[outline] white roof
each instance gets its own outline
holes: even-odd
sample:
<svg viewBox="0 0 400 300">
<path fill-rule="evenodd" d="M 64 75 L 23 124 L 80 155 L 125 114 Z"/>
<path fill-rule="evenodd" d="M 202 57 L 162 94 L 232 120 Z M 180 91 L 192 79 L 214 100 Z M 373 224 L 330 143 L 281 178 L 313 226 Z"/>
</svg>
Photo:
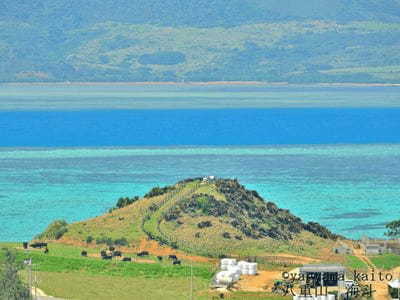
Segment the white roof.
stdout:
<svg viewBox="0 0 400 300">
<path fill-rule="evenodd" d="M 396 279 L 388 283 L 389 286 L 393 288 L 398 288 L 396 289 L 400 288 L 400 279 Z"/>
<path fill-rule="evenodd" d="M 346 270 L 346 268 L 340 265 L 332 264 L 308 264 L 310 265 L 305 265 L 301 267 L 300 268 L 300 273 L 315 272 L 345 272 Z"/>
</svg>

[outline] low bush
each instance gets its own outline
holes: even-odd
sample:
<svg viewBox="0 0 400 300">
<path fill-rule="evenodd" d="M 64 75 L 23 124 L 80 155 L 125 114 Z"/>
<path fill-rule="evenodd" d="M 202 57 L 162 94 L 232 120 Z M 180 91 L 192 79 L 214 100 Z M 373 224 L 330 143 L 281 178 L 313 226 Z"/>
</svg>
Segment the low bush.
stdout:
<svg viewBox="0 0 400 300">
<path fill-rule="evenodd" d="M 108 237 L 100 237 L 96 239 L 96 244 L 101 245 L 101 244 L 105 244 L 108 246 L 128 246 L 129 244 L 128 240 L 124 237 L 113 240 L 112 238 Z"/>
<path fill-rule="evenodd" d="M 203 228 L 212 227 L 212 223 L 209 221 L 203 221 L 197 224 L 198 228 L 202 229 Z"/>
<path fill-rule="evenodd" d="M 115 240 L 114 241 L 114 245 L 121 246 L 128 246 L 129 244 L 126 238 L 123 237 Z"/>
<path fill-rule="evenodd" d="M 109 237 L 101 237 L 96 239 L 96 244 L 106 244 L 108 246 L 112 246 L 114 244 L 112 239 Z"/>
<path fill-rule="evenodd" d="M 45 240 L 57 240 L 61 238 L 68 230 L 68 223 L 64 220 L 55 220 L 48 226 L 44 232 L 40 234 L 35 237 L 36 239 Z"/>
<path fill-rule="evenodd" d="M 222 234 L 223 238 L 230 239 L 231 237 L 230 233 L 229 232 L 225 232 Z"/>
</svg>

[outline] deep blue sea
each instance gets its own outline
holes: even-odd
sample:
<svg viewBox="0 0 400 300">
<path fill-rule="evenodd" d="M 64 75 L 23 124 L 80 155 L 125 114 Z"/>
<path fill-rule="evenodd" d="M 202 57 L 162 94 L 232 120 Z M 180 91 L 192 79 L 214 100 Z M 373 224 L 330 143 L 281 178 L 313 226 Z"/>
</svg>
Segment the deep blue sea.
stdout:
<svg viewBox="0 0 400 300">
<path fill-rule="evenodd" d="M 400 193 L 400 95 L 395 88 L 363 88 L 239 87 L 190 88 L 186 87 L 105 87 L 0 86 L 0 240 L 26 240 L 40 232 L 54 219 L 63 218 L 71 222 L 99 215 L 114 205 L 118 197 L 142 195 L 153 186 L 170 184 L 188 177 L 212 175 L 239 179 L 246 187 L 258 190 L 263 197 L 291 211 L 306 221 L 317 221 L 336 232 L 352 238 L 358 238 L 363 235 L 383 236 L 385 223 L 398 218 L 398 204 Z"/>
<path fill-rule="evenodd" d="M 312 108 L 256 109 L 238 108 L 236 109 L 208 109 L 124 110 L 44 111 L 22 111 L 0 112 L 0 147 L 64 147 L 97 146 L 120 146 L 151 145 L 155 146 L 186 145 L 264 145 L 297 144 L 328 144 L 347 143 L 354 144 L 377 143 L 400 143 L 400 108 Z"/>
</svg>

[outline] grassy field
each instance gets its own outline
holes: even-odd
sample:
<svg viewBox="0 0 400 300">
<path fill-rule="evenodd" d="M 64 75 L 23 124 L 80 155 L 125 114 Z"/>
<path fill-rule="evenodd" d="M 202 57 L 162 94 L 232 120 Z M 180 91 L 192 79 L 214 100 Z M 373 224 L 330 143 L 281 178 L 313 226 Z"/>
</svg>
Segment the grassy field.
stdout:
<svg viewBox="0 0 400 300">
<path fill-rule="evenodd" d="M 190 265 L 175 266 L 159 263 L 136 263 L 116 261 L 105 261 L 95 258 L 85 258 L 79 256 L 79 249 L 74 250 L 71 246 L 63 250 L 61 245 L 56 245 L 55 249 L 58 249 L 55 254 L 52 250 L 52 244 L 49 248 L 51 254 L 47 255 L 42 252 L 36 251 L 25 252 L 21 250 L 16 251 L 18 262 L 31 257 L 33 261 L 37 266 L 37 270 L 43 272 L 83 273 L 89 275 L 101 275 L 127 277 L 159 278 L 164 277 L 170 278 L 187 277 L 190 272 Z M 206 280 L 210 280 L 213 274 L 212 267 L 203 265 L 196 264 L 193 268 L 193 276 Z M 0 262 L 3 257 L 5 251 L 0 251 Z M 72 253 L 76 253 L 74 258 Z"/>
<path fill-rule="evenodd" d="M 173 266 L 170 261 L 158 263 L 137 263 L 110 261 L 105 261 L 95 258 L 80 257 L 81 248 L 72 246 L 56 244 L 49 244 L 49 254 L 45 254 L 41 251 L 33 250 L 29 251 L 15 250 L 18 262 L 31 257 L 37 271 L 38 279 L 38 287 L 50 295 L 67 299 L 80 299 L 85 300 L 96 299 L 143 299 L 143 295 L 147 295 L 145 299 L 187 299 L 190 284 L 189 280 L 192 268 L 188 265 Z M 193 285 L 195 293 L 207 290 L 214 272 L 212 265 L 196 263 L 193 267 Z M 21 245 L 16 243 L 0 243 L 0 264 L 4 257 L 5 248 L 14 249 Z M 22 276 L 26 279 L 26 271 L 21 271 Z"/>
<path fill-rule="evenodd" d="M 141 299 L 152 300 L 172 300 L 189 299 L 191 284 L 189 278 L 170 278 L 148 279 L 90 275 L 78 273 L 62 273 L 40 272 L 37 274 L 40 282 L 40 287 L 48 293 L 60 297 L 67 299 L 86 300 L 94 299 L 103 300 L 115 299 L 122 300 L 137 300 Z M 193 291 L 194 299 L 199 300 L 206 300 L 219 299 L 218 293 L 209 291 L 209 281 L 197 278 L 193 279 Z M 237 292 L 233 292 L 226 296 L 225 299 L 240 300 L 258 299 L 263 300 L 283 300 L 292 298 L 274 295 L 267 293 Z"/>
<path fill-rule="evenodd" d="M 347 255 L 345 259 L 345 266 L 351 269 L 352 270 L 364 270 L 368 269 L 368 267 L 366 263 L 361 260 L 357 257 L 353 255 Z"/>
<path fill-rule="evenodd" d="M 187 277 L 171 278 L 167 277 L 157 278 L 127 277 L 99 275 L 89 275 L 85 273 L 67 273 L 39 272 L 38 276 L 40 288 L 50 295 L 67 299 L 86 300 L 96 299 L 97 300 L 105 300 L 114 299 L 123 300 L 142 299 L 157 300 L 161 299 L 165 300 L 188 299 L 190 288 L 190 281 Z M 196 295 L 208 288 L 209 281 L 201 278 L 195 277 L 193 281 L 194 293 Z"/>
<path fill-rule="evenodd" d="M 377 268 L 386 269 L 384 270 L 389 270 L 400 266 L 400 255 L 392 254 L 382 254 L 384 255 L 374 256 L 370 258 Z"/>
<path fill-rule="evenodd" d="M 186 265 L 180 266 L 173 266 L 169 264 L 159 263 L 150 264 L 146 263 L 127 263 L 111 261 L 104 261 L 94 258 L 85 258 L 80 256 L 81 248 L 53 243 L 48 245 L 49 251 L 48 255 L 36 250 L 26 251 L 19 249 L 15 251 L 18 261 L 31 257 L 37 271 L 38 287 L 50 295 L 66 299 L 89 300 L 94 299 L 98 300 L 115 299 L 123 300 L 128 299 L 147 299 L 151 300 L 188 299 L 190 291 L 190 266 Z M 194 299 L 202 300 L 217 299 L 217 294 L 209 291 L 210 280 L 214 273 L 214 266 L 196 263 L 193 268 L 193 287 Z M 269 295 L 262 293 L 251 293 L 235 292 L 228 295 L 227 299 L 263 299 L 282 300 L 288 298 Z M 4 256 L 5 248 L 13 249 L 20 247 L 20 243 L 0 243 L 0 264 Z M 27 278 L 26 271 L 22 270 L 21 274 L 23 278 Z"/>
<path fill-rule="evenodd" d="M 147 258 L 155 263 L 128 263 L 113 261 L 104 261 L 97 258 L 85 258 L 80 256 L 81 247 L 51 243 L 48 246 L 49 254 L 44 254 L 42 250 L 25 251 L 19 248 L 15 251 L 19 261 L 31 257 L 36 266 L 39 282 L 38 287 L 50 295 L 67 299 L 89 300 L 94 299 L 151 299 L 161 299 L 165 300 L 174 299 L 188 299 L 190 284 L 190 266 L 184 260 L 182 266 L 172 266 L 170 261 L 157 262 L 155 258 L 151 256 Z M 216 270 L 214 264 L 197 262 L 193 264 L 193 287 L 194 299 L 201 300 L 218 299 L 218 294 L 210 291 L 209 286 L 212 278 Z M 224 298 L 236 300 L 259 299 L 284 300 L 289 298 L 264 293 L 234 292 L 229 294 Z M 282 269 L 282 265 L 274 265 L 269 262 L 264 263 L 260 261 L 260 268 L 267 270 L 275 270 Z M 6 247 L 13 249 L 20 247 L 21 243 L 0 243 L 0 249 Z M 348 260 L 353 266 L 360 265 L 357 260 L 349 256 Z M 98 249 L 88 249 L 89 254 L 96 253 Z M 0 250 L 0 264 L 3 257 L 4 250 Z M 26 272 L 22 270 L 22 276 L 26 278 Z M 291 269 L 296 266 L 287 266 Z"/>
</svg>

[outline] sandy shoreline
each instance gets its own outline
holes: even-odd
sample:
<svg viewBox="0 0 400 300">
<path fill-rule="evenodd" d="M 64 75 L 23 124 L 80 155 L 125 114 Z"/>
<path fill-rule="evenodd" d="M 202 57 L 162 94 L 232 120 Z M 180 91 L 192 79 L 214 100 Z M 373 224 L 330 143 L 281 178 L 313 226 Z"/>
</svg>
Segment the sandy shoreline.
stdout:
<svg viewBox="0 0 400 300">
<path fill-rule="evenodd" d="M 101 86 L 149 86 L 153 85 L 168 86 L 217 86 L 221 85 L 242 86 L 291 86 L 309 86 L 342 87 L 395 87 L 400 86 L 400 83 L 302 83 L 296 84 L 285 82 L 274 82 L 252 81 L 212 81 L 208 82 L 8 82 L 0 83 L 0 85 L 13 85 L 36 86 Z"/>
</svg>

